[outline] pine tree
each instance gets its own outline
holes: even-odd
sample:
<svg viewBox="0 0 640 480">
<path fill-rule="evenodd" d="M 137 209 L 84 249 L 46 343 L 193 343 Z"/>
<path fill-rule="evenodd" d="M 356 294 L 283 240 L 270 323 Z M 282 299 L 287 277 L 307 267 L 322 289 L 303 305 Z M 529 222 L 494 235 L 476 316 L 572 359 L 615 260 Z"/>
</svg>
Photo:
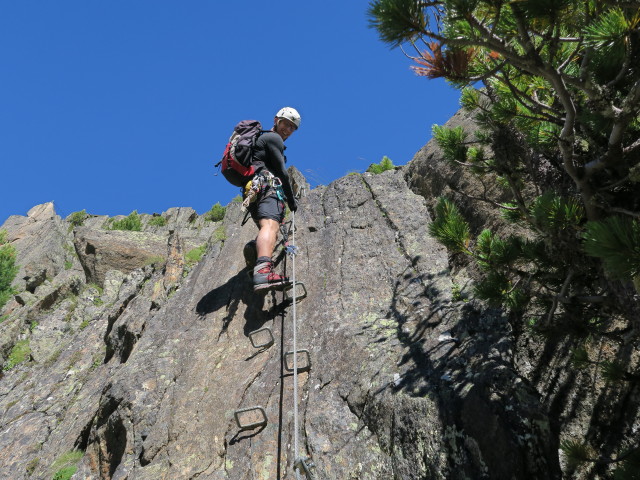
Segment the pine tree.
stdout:
<svg viewBox="0 0 640 480">
<path fill-rule="evenodd" d="M 479 132 L 434 126 L 433 133 L 447 161 L 498 183 L 513 198 L 509 203 L 497 204 L 506 220 L 519 223 L 532 230 L 528 242 L 520 241 L 520 252 L 511 259 L 511 265 L 484 267 L 487 277 L 477 293 L 496 300 L 495 295 L 516 282 L 548 311 L 543 315 L 551 320 L 556 312 L 582 314 L 585 308 L 575 308 L 575 298 L 601 300 L 603 292 L 593 275 L 597 265 L 591 258 L 601 259 L 606 269 L 617 278 L 627 281 L 634 279 L 639 291 L 640 238 L 637 229 L 640 205 L 640 69 L 634 67 L 640 62 L 640 2 L 561 0 L 526 0 L 505 2 L 489 0 L 439 0 L 422 3 L 410 0 L 373 0 L 368 9 L 370 25 L 377 30 L 382 40 L 394 47 L 404 46 L 414 52 L 416 74 L 432 78 L 442 77 L 461 90 L 461 105 L 476 114 Z M 540 171 L 551 167 L 553 180 L 541 179 Z M 527 184 L 540 193 L 534 197 L 523 195 Z M 515 252 L 516 239 L 505 239 Z M 496 235 L 484 234 L 498 246 Z M 480 82 L 484 85 L 480 90 L 473 87 Z"/>
<path fill-rule="evenodd" d="M 573 329 L 574 348 L 572 362 L 575 367 L 598 365 L 601 376 L 609 382 L 639 382 L 640 375 L 615 360 L 593 362 L 580 341 L 602 333 L 613 317 L 625 318 L 631 327 L 640 328 L 637 301 L 626 287 L 631 280 L 640 293 L 640 68 L 640 1 L 599 0 L 438 0 L 423 2 L 412 0 L 371 0 L 368 12 L 370 23 L 384 42 L 413 55 L 415 73 L 430 78 L 443 78 L 461 91 L 461 106 L 475 115 L 478 132 L 434 126 L 433 135 L 447 161 L 480 177 L 483 182 L 496 182 L 510 200 L 499 204 L 492 198 L 475 198 L 495 205 L 506 222 L 517 223 L 522 235 L 505 235 L 487 229 L 474 238 L 463 216 L 450 200 L 440 200 L 429 232 L 456 254 L 466 254 L 476 262 L 482 275 L 474 289 L 475 296 L 510 310 L 513 318 L 543 331 L 553 328 Z M 569 464 L 591 463 L 615 473 L 615 478 L 637 478 L 640 450 L 637 444 L 606 459 L 584 441 L 564 441 L 561 447 Z"/>
<path fill-rule="evenodd" d="M 581 198 L 588 220 L 598 220 L 616 208 L 627 208 L 620 195 L 610 200 L 611 189 L 635 190 L 628 177 L 630 169 L 640 160 L 640 69 L 631 68 L 640 61 L 639 2 L 618 2 L 591 0 L 527 0 L 507 2 L 488 0 L 446 0 L 426 2 L 407 0 L 374 0 L 369 5 L 370 25 L 377 29 L 382 40 L 394 47 L 407 44 L 415 51 L 416 73 L 432 78 L 444 77 L 455 86 L 466 90 L 462 102 L 483 112 L 478 119 L 488 127 L 508 126 L 523 134 L 529 144 L 547 153 L 557 167 L 574 185 Z M 485 87 L 482 91 L 473 91 L 470 86 L 482 81 Z"/>
</svg>

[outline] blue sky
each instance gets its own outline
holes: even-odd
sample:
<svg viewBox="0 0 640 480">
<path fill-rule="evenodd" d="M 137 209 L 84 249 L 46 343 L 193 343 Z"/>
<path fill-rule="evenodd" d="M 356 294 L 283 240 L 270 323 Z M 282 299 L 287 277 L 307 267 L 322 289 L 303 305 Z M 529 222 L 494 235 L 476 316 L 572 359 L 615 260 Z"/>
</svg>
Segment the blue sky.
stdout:
<svg viewBox="0 0 640 480">
<path fill-rule="evenodd" d="M 83 208 L 90 214 L 160 213 L 174 206 L 192 207 L 202 214 L 217 202 L 226 204 L 239 192 L 213 170 L 235 123 L 243 119 L 259 119 L 268 129 L 276 111 L 284 105 L 300 110 L 303 125 L 286 143 L 289 162 L 299 168 L 313 186 L 328 183 L 352 171 L 363 171 L 386 154 L 398 165 L 406 164 L 431 136 L 431 125 L 444 123 L 458 108 L 458 93 L 441 80 L 431 81 L 414 75 L 404 54 L 383 44 L 366 20 L 367 1 L 326 0 L 322 2 L 289 0 L 226 2 L 210 0 L 72 0 L 46 1 L 24 0 L 0 2 L 0 225 L 10 214 L 24 215 L 34 205 L 54 200 L 57 213 L 64 217 Z"/>
</svg>

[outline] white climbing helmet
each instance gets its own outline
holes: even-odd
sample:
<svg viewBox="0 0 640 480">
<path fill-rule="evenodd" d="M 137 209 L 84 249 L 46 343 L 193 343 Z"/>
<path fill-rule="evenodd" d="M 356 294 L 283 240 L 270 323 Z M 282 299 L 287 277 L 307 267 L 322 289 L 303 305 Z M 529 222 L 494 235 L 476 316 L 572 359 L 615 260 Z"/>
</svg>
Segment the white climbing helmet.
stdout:
<svg viewBox="0 0 640 480">
<path fill-rule="evenodd" d="M 290 121 L 296 125 L 296 128 L 299 128 L 301 121 L 301 117 L 297 110 L 291 107 L 285 107 L 277 111 L 276 118 L 284 118 Z"/>
</svg>

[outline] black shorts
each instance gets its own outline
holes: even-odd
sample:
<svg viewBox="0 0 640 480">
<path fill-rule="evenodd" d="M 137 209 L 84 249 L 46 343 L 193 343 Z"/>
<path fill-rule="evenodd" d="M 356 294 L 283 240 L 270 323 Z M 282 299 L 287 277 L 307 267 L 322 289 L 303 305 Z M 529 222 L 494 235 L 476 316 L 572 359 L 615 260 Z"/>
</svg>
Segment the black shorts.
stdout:
<svg viewBox="0 0 640 480">
<path fill-rule="evenodd" d="M 253 220 L 258 226 L 261 219 L 272 219 L 279 223 L 283 221 L 285 213 L 285 204 L 283 201 L 279 200 L 272 188 L 268 188 L 256 201 L 250 204 L 249 210 Z"/>
</svg>

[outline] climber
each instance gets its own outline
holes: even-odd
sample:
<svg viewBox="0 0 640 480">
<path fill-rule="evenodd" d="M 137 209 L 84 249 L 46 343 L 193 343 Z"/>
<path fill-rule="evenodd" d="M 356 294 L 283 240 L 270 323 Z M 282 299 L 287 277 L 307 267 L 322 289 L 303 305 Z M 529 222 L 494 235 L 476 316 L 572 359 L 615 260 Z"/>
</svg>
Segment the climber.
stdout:
<svg viewBox="0 0 640 480">
<path fill-rule="evenodd" d="M 248 266 L 253 265 L 253 278 L 254 292 L 290 286 L 289 278 L 274 272 L 272 256 L 276 243 L 279 227 L 284 219 L 286 203 L 292 212 L 297 211 L 297 204 L 285 166 L 286 161 L 284 141 L 300 126 L 301 118 L 298 112 L 290 107 L 284 107 L 277 112 L 272 129 L 260 135 L 256 141 L 253 153 L 253 164 L 256 170 L 255 176 L 244 191 L 244 204 L 247 205 L 252 218 L 260 230 L 256 239 L 246 244 L 244 248 L 244 255 Z"/>
</svg>

